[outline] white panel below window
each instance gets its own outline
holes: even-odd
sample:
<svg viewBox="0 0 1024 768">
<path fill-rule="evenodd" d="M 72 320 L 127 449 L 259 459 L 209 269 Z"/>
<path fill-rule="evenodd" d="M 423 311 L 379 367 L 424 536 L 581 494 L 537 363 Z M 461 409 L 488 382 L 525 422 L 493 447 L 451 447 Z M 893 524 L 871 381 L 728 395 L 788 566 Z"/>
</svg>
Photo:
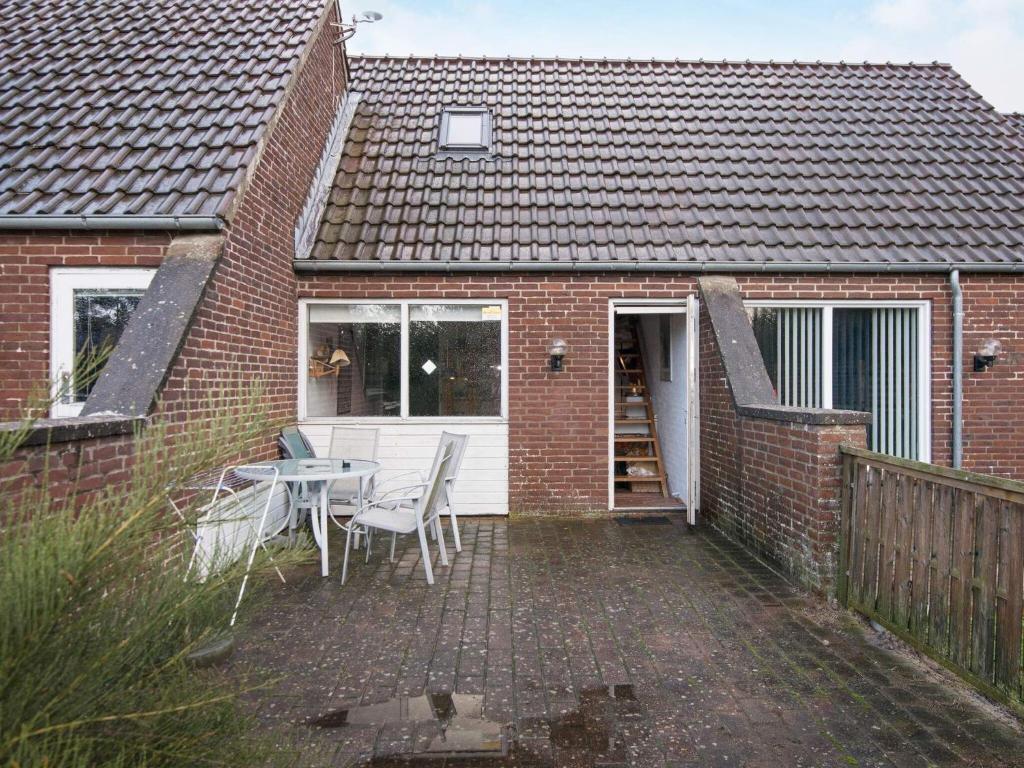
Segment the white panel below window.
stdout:
<svg viewBox="0 0 1024 768">
<path fill-rule="evenodd" d="M 469 435 L 466 453 L 456 486 L 455 495 L 457 515 L 507 515 L 509 510 L 508 495 L 508 422 L 457 421 L 413 422 L 390 419 L 345 419 L 344 426 L 381 429 L 378 459 L 383 465 L 378 477 L 382 482 L 400 473 L 412 470 L 429 471 L 442 431 Z M 299 426 L 310 441 L 317 456 L 326 456 L 330 442 L 332 424 L 317 422 L 300 422 Z"/>
</svg>

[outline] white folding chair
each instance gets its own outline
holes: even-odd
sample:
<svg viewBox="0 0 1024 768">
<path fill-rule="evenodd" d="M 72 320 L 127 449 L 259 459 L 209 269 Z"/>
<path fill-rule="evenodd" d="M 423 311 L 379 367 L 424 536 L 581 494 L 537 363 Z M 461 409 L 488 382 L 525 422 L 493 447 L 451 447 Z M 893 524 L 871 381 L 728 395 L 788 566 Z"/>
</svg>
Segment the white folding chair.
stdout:
<svg viewBox="0 0 1024 768">
<path fill-rule="evenodd" d="M 447 509 L 450 520 L 456 552 L 461 552 L 461 541 L 454 501 L 454 489 L 466 450 L 468 441 L 468 435 L 464 435 L 442 432 L 441 444 L 443 445 L 446 439 L 450 441 L 453 447 L 452 461 L 444 481 L 444 502 L 440 509 Z M 439 525 L 439 529 L 443 532 L 443 527 Z"/>
<path fill-rule="evenodd" d="M 468 442 L 468 436 L 443 431 L 434 457 L 435 464 L 443 452 L 450 448 L 452 453 L 452 459 L 447 476 L 444 479 L 443 495 L 439 503 L 439 513 L 447 510 L 450 518 L 456 552 L 461 552 L 461 542 L 454 502 L 454 489 Z M 395 475 L 376 485 L 377 491 L 376 498 L 370 500 L 382 499 L 391 496 L 408 487 L 414 487 L 425 482 L 427 478 L 422 471 L 413 470 Z M 430 531 L 436 540 L 438 532 L 443 533 L 443 527 L 439 522 L 437 528 Z M 400 481 L 406 484 L 397 486 L 392 484 Z M 413 479 L 413 483 L 408 482 Z"/>
<path fill-rule="evenodd" d="M 245 571 L 230 623 L 233 627 L 244 594 L 257 549 L 261 547 L 266 551 L 266 542 L 289 526 L 291 515 L 290 496 L 284 484 L 278 481 L 279 473 L 277 467 L 262 465 L 249 465 L 246 470 L 259 472 L 262 478 L 247 488 L 229 488 L 220 482 L 210 503 L 201 508 L 196 527 L 196 547 L 189 565 L 188 573 L 195 567 L 198 580 L 203 580 L 233 564 L 249 550 Z M 224 469 L 224 477 L 242 467 Z M 278 576 L 284 582 L 284 576 L 275 565 Z"/>
<path fill-rule="evenodd" d="M 393 533 L 390 559 L 394 559 L 394 536 L 415 532 L 418 534 L 427 582 L 433 584 L 434 580 L 426 534 L 427 526 L 436 531 L 438 525 L 439 507 L 444 495 L 444 480 L 447 476 L 453 457 L 453 450 L 449 446 L 434 463 L 427 481 L 406 487 L 401 495 L 396 495 L 372 501 L 356 512 L 349 526 L 342 572 L 342 584 L 346 581 L 348 560 L 353 532 L 356 528 L 369 532 L 375 528 Z M 448 566 L 447 554 L 443 534 L 437 537 L 441 562 Z M 367 546 L 367 558 L 370 552 Z"/>
<path fill-rule="evenodd" d="M 334 426 L 332 430 L 328 458 L 337 459 L 376 461 L 378 452 L 379 438 L 379 429 Z M 367 478 L 354 478 L 335 481 L 329 490 L 329 502 L 332 515 L 347 512 L 356 513 L 355 507 L 358 494 L 359 483 L 364 482 L 363 499 L 370 498 L 373 492 L 373 477 Z M 337 513 L 334 508 L 340 508 Z"/>
</svg>

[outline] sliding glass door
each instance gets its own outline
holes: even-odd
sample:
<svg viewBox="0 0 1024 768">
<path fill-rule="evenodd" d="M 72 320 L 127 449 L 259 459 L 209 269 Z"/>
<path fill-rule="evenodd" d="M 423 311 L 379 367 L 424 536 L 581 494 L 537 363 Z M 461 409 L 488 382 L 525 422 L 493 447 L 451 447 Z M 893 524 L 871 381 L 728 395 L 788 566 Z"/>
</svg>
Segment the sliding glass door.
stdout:
<svg viewBox="0 0 1024 768">
<path fill-rule="evenodd" d="M 928 444 L 928 404 L 926 310 L 921 306 L 865 306 L 820 304 L 816 306 L 753 306 L 750 310 L 753 329 L 778 401 L 783 405 L 867 411 L 873 416 L 868 428 L 868 446 L 873 450 L 900 457 L 924 460 L 930 458 Z"/>
</svg>

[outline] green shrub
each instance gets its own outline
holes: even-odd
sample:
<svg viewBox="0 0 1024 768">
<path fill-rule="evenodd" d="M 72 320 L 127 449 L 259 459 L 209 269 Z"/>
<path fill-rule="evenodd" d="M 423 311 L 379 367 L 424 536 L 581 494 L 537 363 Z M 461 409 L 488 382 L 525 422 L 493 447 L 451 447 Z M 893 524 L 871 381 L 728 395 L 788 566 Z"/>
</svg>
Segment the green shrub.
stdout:
<svg viewBox="0 0 1024 768">
<path fill-rule="evenodd" d="M 185 656 L 225 632 L 241 577 L 241 567 L 204 583 L 183 579 L 191 542 L 179 520 L 168 512 L 167 491 L 200 470 L 231 462 L 274 429 L 261 410 L 257 387 L 239 397 L 216 395 L 194 403 L 194 411 L 208 415 L 183 424 L 157 418 L 135 437 L 134 461 L 128 482 L 68 501 L 52 497 L 44 478 L 38 489 L 2 497 L 4 528 L 0 533 L 0 765 L 27 767 L 247 765 L 267 764 L 269 745 L 254 738 L 255 731 L 237 696 L 260 683 L 239 672 L 191 669 Z M 292 550 L 274 554 L 278 566 L 308 557 L 308 553 Z M 11 457 L 18 440 L 0 441 L 0 462 Z M 266 572 L 268 564 L 262 555 L 254 566 L 257 574 Z M 248 593 L 240 620 L 254 606 Z"/>
</svg>

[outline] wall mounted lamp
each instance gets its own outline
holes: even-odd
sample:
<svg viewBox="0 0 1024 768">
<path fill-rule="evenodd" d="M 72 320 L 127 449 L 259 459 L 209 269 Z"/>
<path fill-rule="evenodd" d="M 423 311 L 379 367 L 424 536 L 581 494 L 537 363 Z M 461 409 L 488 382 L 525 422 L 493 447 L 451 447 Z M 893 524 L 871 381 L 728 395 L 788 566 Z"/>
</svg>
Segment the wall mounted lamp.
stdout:
<svg viewBox="0 0 1024 768">
<path fill-rule="evenodd" d="M 992 366 L 996 361 L 1002 350 L 1001 342 L 995 339 L 989 339 L 981 346 L 974 356 L 973 371 L 978 372 L 983 371 Z"/>
<path fill-rule="evenodd" d="M 309 359 L 309 374 L 312 378 L 317 379 L 330 375 L 339 376 L 341 368 L 350 365 L 350 360 L 345 351 L 339 348 L 334 348 L 333 352 L 327 345 L 321 345 Z"/>
<path fill-rule="evenodd" d="M 568 345 L 563 338 L 554 338 L 549 348 L 550 362 L 550 370 L 554 372 L 558 372 L 563 370 L 563 359 L 568 350 Z"/>
</svg>

